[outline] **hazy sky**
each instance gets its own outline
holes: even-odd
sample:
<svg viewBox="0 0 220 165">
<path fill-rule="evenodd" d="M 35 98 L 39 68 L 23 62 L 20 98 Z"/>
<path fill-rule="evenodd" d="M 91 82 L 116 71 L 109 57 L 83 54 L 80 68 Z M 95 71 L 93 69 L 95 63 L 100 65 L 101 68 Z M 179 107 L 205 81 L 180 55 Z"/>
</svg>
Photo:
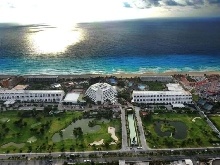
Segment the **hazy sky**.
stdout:
<svg viewBox="0 0 220 165">
<path fill-rule="evenodd" d="M 47 23 L 64 24 L 72 22 L 91 22 L 96 21 L 115 20 L 128 19 L 141 18 L 164 17 L 199 17 L 220 16 L 220 0 L 0 0 L 0 22 L 4 22 L 27 23 Z"/>
</svg>

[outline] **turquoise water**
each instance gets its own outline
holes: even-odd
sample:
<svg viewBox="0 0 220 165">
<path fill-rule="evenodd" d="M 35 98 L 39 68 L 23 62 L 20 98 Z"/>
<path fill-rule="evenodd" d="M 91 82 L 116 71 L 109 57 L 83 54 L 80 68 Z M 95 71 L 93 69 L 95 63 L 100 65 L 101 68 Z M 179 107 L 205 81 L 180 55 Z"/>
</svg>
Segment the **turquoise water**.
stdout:
<svg viewBox="0 0 220 165">
<path fill-rule="evenodd" d="M 96 59 L 90 59 L 86 58 L 82 60 L 77 59 L 73 61 L 73 60 L 66 58 L 51 58 L 45 57 L 35 59 L 29 58 L 30 59 L 22 58 L 16 59 L 9 57 L 0 60 L 1 64 L 0 69 L 1 67 L 0 74 L 84 74 L 89 73 L 94 74 L 98 73 L 100 74 L 123 73 L 141 73 L 150 72 L 161 73 L 171 71 L 187 72 L 188 71 L 220 71 L 220 58 L 207 56 L 197 55 L 187 55 L 189 56 L 181 55 L 166 55 L 158 57 L 151 58 L 145 57 L 123 57 L 118 58 L 108 57 Z"/>
</svg>

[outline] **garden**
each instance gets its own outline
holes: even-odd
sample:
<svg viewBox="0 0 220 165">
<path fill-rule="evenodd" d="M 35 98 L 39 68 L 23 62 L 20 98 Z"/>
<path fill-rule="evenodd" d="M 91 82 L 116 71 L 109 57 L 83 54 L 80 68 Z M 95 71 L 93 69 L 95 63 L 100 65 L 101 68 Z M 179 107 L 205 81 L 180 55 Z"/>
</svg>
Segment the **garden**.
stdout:
<svg viewBox="0 0 220 165">
<path fill-rule="evenodd" d="M 219 131 L 220 129 L 220 116 L 218 115 L 210 115 L 209 118 L 217 128 Z"/>
<path fill-rule="evenodd" d="M 201 118 L 198 114 L 170 113 L 171 112 L 164 113 L 152 113 L 142 118 L 143 126 L 144 126 L 145 134 L 147 142 L 151 148 L 173 148 L 196 147 L 202 147 L 213 146 L 213 142 L 217 142 L 220 140 L 217 136 L 212 130 L 206 122 L 204 118 Z"/>
</svg>

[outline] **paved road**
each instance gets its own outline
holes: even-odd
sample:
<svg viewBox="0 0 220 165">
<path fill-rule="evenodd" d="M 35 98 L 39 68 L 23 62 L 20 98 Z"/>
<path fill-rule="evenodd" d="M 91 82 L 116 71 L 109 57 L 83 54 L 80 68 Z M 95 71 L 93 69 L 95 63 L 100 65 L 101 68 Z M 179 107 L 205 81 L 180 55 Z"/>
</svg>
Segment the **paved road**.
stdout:
<svg viewBox="0 0 220 165">
<path fill-rule="evenodd" d="M 141 143 L 143 150 L 147 150 L 150 149 L 146 142 L 145 136 L 142 124 L 142 121 L 139 113 L 140 109 L 139 107 L 134 107 L 135 109 L 135 113 L 137 121 L 138 128 L 140 135 L 139 133 Z"/>
<path fill-rule="evenodd" d="M 126 123 L 125 111 L 120 105 L 121 113 L 121 118 L 122 132 L 122 150 L 121 148 L 122 151 L 129 150 L 127 138 L 127 134 Z"/>
<path fill-rule="evenodd" d="M 210 154 L 194 155 L 187 156 L 185 155 L 153 155 L 149 156 L 143 155 L 139 155 L 138 153 L 134 153 L 131 155 L 124 155 L 124 156 L 119 154 L 114 156 L 100 157 L 92 158 L 84 157 L 76 158 L 70 161 L 69 161 L 65 158 L 60 159 L 54 158 L 49 159 L 51 160 L 1 160 L 0 165 L 56 165 L 60 165 L 64 163 L 65 161 L 72 162 L 84 162 L 84 160 L 90 160 L 96 162 L 117 162 L 120 160 L 126 160 L 126 162 L 132 162 L 137 161 L 141 162 L 141 161 L 145 162 L 156 161 L 172 161 L 185 159 L 189 159 L 193 160 L 193 163 L 196 164 L 196 161 L 200 159 L 218 158 L 220 156 L 216 154 L 208 155 Z"/>
</svg>

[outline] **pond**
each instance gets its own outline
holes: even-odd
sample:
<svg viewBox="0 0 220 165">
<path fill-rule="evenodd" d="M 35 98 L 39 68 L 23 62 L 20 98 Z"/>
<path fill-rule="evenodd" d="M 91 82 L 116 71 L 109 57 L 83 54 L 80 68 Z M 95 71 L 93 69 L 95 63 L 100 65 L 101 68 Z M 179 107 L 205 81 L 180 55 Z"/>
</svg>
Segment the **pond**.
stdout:
<svg viewBox="0 0 220 165">
<path fill-rule="evenodd" d="M 137 143 L 137 136 L 136 132 L 135 125 L 134 115 L 132 114 L 128 114 L 128 120 L 130 136 L 129 135 L 130 139 L 130 144 L 132 145 L 136 145 Z"/>
<path fill-rule="evenodd" d="M 171 130 L 164 131 L 164 133 L 161 129 L 163 123 L 164 125 L 164 122 L 162 121 L 156 121 L 155 124 L 154 129 L 157 134 L 162 137 L 167 136 L 171 136 L 176 139 L 185 139 L 187 136 L 187 125 L 186 127 L 185 123 L 178 121 L 168 121 L 168 123 L 171 127 L 175 127 L 175 133 L 173 134 Z"/>
<path fill-rule="evenodd" d="M 139 84 L 138 87 L 140 90 L 144 90 L 146 86 L 143 84 Z"/>
<path fill-rule="evenodd" d="M 130 88 L 133 84 L 133 82 L 129 82 L 128 85 Z"/>
<path fill-rule="evenodd" d="M 70 139 L 75 139 L 75 135 L 74 137 L 73 132 L 74 128 L 81 127 L 84 134 L 88 133 L 92 133 L 97 131 L 100 130 L 101 126 L 100 125 L 96 125 L 92 127 L 89 127 L 88 125 L 89 121 L 93 121 L 94 119 L 95 118 L 91 118 L 87 119 L 84 119 L 78 120 L 74 123 L 71 123 L 69 126 L 62 130 L 63 137 L 61 139 L 61 137 L 59 132 L 54 134 L 52 138 L 52 141 L 55 142 L 60 142 L 63 138 L 63 140 Z M 99 122 L 103 122 L 107 123 L 110 121 L 106 119 L 102 119 L 100 120 L 99 121 Z"/>
</svg>

